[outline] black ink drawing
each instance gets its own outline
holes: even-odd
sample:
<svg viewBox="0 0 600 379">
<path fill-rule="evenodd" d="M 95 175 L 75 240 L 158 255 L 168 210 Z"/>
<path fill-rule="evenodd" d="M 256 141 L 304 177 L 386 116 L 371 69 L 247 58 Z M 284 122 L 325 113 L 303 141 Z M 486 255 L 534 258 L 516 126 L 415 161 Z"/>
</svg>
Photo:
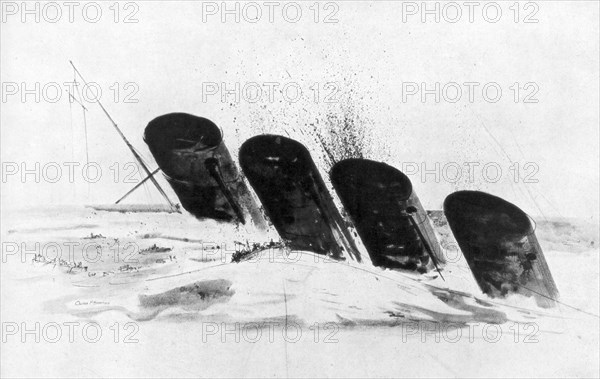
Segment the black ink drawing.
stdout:
<svg viewBox="0 0 600 379">
<path fill-rule="evenodd" d="M 124 65 L 107 67 L 70 64 L 74 78 L 66 91 L 69 104 L 52 117 L 68 113 L 70 132 L 40 132 L 43 138 L 31 133 L 31 145 L 11 150 L 59 157 L 70 152 L 69 172 L 85 174 L 84 195 L 75 200 L 79 187 L 59 192 L 48 177 L 54 165 L 44 164 L 33 197 L 26 182 L 32 166 L 3 155 L 2 266 L 2 376 L 135 377 L 520 377 L 559 376 L 591 377 L 598 374 L 598 215 L 575 218 L 548 214 L 547 208 L 579 207 L 578 193 L 593 187 L 563 180 L 566 170 L 557 167 L 553 183 L 544 187 L 522 185 L 531 174 L 513 158 L 516 150 L 525 158 L 541 147 L 566 159 L 578 148 L 570 145 L 561 153 L 558 142 L 536 129 L 539 139 L 524 140 L 518 129 L 535 122 L 521 113 L 522 120 L 509 113 L 516 100 L 490 115 L 486 106 L 438 100 L 425 111 L 406 100 L 416 93 L 424 104 L 437 86 L 421 88 L 421 76 L 392 89 L 383 83 L 405 74 L 383 72 L 400 61 L 377 50 L 379 25 L 355 13 L 372 36 L 372 44 L 360 38 L 360 53 L 344 50 L 347 43 L 356 48 L 348 29 L 329 29 L 342 46 L 319 50 L 311 60 L 295 60 L 317 35 L 284 29 L 290 46 L 281 75 L 288 83 L 269 93 L 267 103 L 254 101 L 255 82 L 240 87 L 226 83 L 226 77 L 253 78 L 276 70 L 273 62 L 261 69 L 247 49 L 274 53 L 284 45 L 262 46 L 263 39 L 237 44 L 218 26 L 228 44 L 201 38 L 202 49 L 177 56 L 185 63 L 159 65 L 148 55 L 137 68 L 132 62 L 130 73 L 155 78 L 140 103 L 115 105 L 98 96 L 89 102 L 81 90 L 95 85 L 86 75 L 120 75 Z M 369 69 L 346 62 L 333 70 L 335 80 L 312 85 L 310 73 L 331 60 L 330 49 L 368 58 Z M 288 5 L 326 13 L 309 13 L 321 23 L 336 17 L 337 2 Z M 188 28 L 157 41 L 155 57 L 174 53 Z M 203 20 L 227 6 L 244 10 L 261 4 L 202 2 Z M 487 175 L 501 167 L 507 179 L 472 182 L 477 166 Z M 407 40 L 422 38 L 422 26 L 411 30 L 404 21 L 393 31 Z M 400 19 L 408 19 L 427 3 L 403 2 Z M 471 171 L 455 180 L 448 179 L 459 164 L 466 161 Z M 466 73 L 482 63 L 462 50 Z M 416 44 L 402 58 L 419 60 L 425 45 Z M 3 19 L 25 6 L 3 1 Z M 428 58 L 452 61 L 452 53 L 437 54 L 435 45 Z M 436 39 L 452 45 L 451 32 L 435 32 Z M 549 119 L 577 113 L 577 109 L 566 107 Z M 29 133 L 4 128 L 2 137 Z M 195 101 L 216 95 L 218 105 Z M 561 138 L 577 140 L 582 127 Z M 130 159 L 133 174 L 123 170 L 123 159 Z M 576 172 L 582 174 L 597 168 L 597 161 Z M 3 104 L 13 88 L 3 83 Z M 94 168 L 105 180 L 88 180 Z M 202 93 L 191 83 L 202 75 Z M 481 156 L 500 156 L 493 166 Z M 292 86 L 301 100 L 289 101 Z M 360 86 L 376 80 L 376 91 Z M 491 119 L 511 128 L 490 127 Z M 535 5 L 513 4 L 523 12 Z M 442 156 L 444 161 L 430 165 L 430 158 Z M 553 186 L 575 187 L 554 192 Z M 266 89 L 276 86 L 265 77 Z M 593 78 L 597 96 L 597 66 Z M 403 102 L 386 102 L 385 95 Z M 222 71 L 217 81 L 209 74 Z M 446 89 L 435 95 L 445 100 Z M 551 108 L 564 107 L 558 99 Z"/>
</svg>

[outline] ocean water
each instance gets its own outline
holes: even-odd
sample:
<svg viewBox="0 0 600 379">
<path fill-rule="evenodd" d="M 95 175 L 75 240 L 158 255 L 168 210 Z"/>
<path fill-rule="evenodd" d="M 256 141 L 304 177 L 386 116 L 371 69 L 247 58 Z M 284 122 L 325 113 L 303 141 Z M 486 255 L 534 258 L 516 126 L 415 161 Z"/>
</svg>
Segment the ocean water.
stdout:
<svg viewBox="0 0 600 379">
<path fill-rule="evenodd" d="M 238 226 L 194 219 L 189 214 L 104 212 L 78 206 L 52 207 L 3 211 L 1 291 L 2 335 L 2 375 L 53 376 L 180 376 L 184 377 L 277 376 L 494 376 L 494 372 L 512 376 L 598 376 L 598 367 L 588 365 L 598 358 L 598 229 L 582 220 L 554 219 L 537 223 L 537 235 L 561 295 L 556 308 L 540 309 L 532 298 L 514 296 L 501 299 L 489 299 L 477 287 L 463 257 L 455 252 L 443 270 L 444 280 L 436 272 L 420 275 L 347 262 L 334 262 L 312 253 L 281 249 L 273 232 L 258 232 L 252 225 Z M 453 240 L 440 212 L 433 212 L 434 225 L 443 245 Z M 240 262 L 232 262 L 233 254 L 256 243 L 266 246 Z"/>
</svg>

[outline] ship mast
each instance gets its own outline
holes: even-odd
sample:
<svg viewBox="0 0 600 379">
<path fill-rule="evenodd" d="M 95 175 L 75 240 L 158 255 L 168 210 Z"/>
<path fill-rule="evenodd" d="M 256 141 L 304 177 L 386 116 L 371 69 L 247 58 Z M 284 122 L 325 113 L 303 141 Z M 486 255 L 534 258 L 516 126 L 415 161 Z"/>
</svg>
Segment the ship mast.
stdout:
<svg viewBox="0 0 600 379">
<path fill-rule="evenodd" d="M 159 192 L 165 199 L 173 211 L 178 211 L 177 206 L 173 204 L 159 184 L 154 177 L 154 172 L 152 174 L 137 152 L 122 132 L 116 123 L 107 111 L 98 98 L 94 101 L 97 103 L 107 117 L 111 123 L 123 140 L 131 152 L 138 162 L 143 168 L 147 175 L 147 179 L 151 180 Z M 69 61 L 71 65 L 84 84 L 88 85 L 87 81 L 83 77 L 75 66 L 72 61 Z"/>
</svg>

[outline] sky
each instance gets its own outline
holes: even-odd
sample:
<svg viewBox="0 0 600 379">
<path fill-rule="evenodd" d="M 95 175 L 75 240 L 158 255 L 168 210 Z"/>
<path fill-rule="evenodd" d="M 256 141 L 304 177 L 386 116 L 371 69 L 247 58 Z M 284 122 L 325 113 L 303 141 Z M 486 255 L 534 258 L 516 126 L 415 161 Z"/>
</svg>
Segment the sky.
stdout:
<svg viewBox="0 0 600 379">
<path fill-rule="evenodd" d="M 314 137 L 317 131 L 362 131 L 365 157 L 386 162 L 409 174 L 418 195 L 426 209 L 441 209 L 445 196 L 456 190 L 475 189 L 493 193 L 518 205 L 533 217 L 576 217 L 599 221 L 599 14 L 596 2 L 498 3 L 473 9 L 471 23 L 467 6 L 429 2 L 431 13 L 423 12 L 421 2 L 276 2 L 272 9 L 264 3 L 229 3 L 225 13 L 221 2 L 138 1 L 122 2 L 77 3 L 70 16 L 65 3 L 28 3 L 30 13 L 24 12 L 21 2 L 2 2 L 0 75 L 2 83 L 1 115 L 2 207 L 102 203 L 114 202 L 142 177 L 132 156 L 88 91 L 80 100 L 87 110 L 68 100 L 68 84 L 74 77 L 71 59 L 93 88 L 101 88 L 100 100 L 152 169 L 156 166 L 142 138 L 145 125 L 156 116 L 172 112 L 186 112 L 209 118 L 222 128 L 225 142 L 234 157 L 244 140 L 261 132 L 288 135 L 306 144 L 325 177 L 327 168 Z M 157 190 L 146 186 L 131 196 L 130 202 L 161 202 Z"/>
</svg>

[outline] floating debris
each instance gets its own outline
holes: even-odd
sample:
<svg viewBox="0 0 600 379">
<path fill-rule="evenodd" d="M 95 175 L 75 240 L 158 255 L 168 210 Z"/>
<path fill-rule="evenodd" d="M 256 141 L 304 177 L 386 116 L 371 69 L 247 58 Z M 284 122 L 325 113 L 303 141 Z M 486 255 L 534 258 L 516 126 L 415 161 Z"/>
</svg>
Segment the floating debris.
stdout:
<svg viewBox="0 0 600 379">
<path fill-rule="evenodd" d="M 91 235 L 83 238 L 84 239 L 102 239 L 107 238 L 100 234 L 94 234 L 93 232 L 89 234 Z"/>
<path fill-rule="evenodd" d="M 284 248 L 285 246 L 283 242 L 275 242 L 273 240 L 260 244 L 261 243 L 253 243 L 251 246 L 249 242 L 245 244 L 235 241 L 236 248 L 236 252 L 232 256 L 231 263 L 238 263 L 244 260 L 246 260 L 254 253 L 268 249 L 275 248 Z M 242 247 L 238 250 L 238 246 Z"/>
<path fill-rule="evenodd" d="M 67 273 L 74 273 L 74 271 L 82 271 L 87 272 L 89 266 L 83 266 L 83 262 L 71 262 L 58 258 L 48 259 L 41 254 L 38 253 L 32 260 L 32 263 L 40 263 L 43 265 L 50 265 L 69 268 L 68 269 Z"/>
<path fill-rule="evenodd" d="M 137 271 L 139 270 L 139 267 L 130 266 L 129 264 L 125 264 L 125 265 L 119 267 L 118 270 L 122 272 L 126 272 Z"/>
<path fill-rule="evenodd" d="M 139 254 L 158 253 L 170 252 L 172 249 L 173 248 L 163 247 L 159 247 L 155 244 L 153 244 L 153 245 L 147 248 L 141 250 Z"/>
</svg>

